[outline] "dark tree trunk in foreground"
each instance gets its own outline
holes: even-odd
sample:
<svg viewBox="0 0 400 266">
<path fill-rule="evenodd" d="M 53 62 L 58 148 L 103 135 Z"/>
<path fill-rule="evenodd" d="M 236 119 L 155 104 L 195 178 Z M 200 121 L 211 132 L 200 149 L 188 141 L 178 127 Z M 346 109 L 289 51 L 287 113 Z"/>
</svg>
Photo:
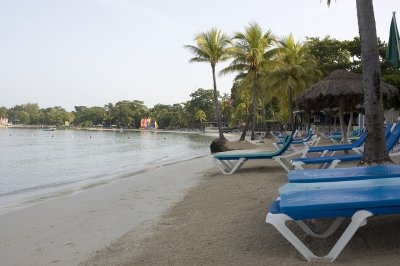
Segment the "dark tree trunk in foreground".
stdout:
<svg viewBox="0 0 400 266">
<path fill-rule="evenodd" d="M 366 129 L 366 140 L 363 157 L 363 161 L 368 164 L 391 162 L 388 152 L 386 148 L 386 143 L 384 135 L 384 122 L 382 96 L 380 88 L 381 76 L 381 69 L 379 61 L 376 30 L 372 0 L 356 0 L 359 31 L 361 42 L 362 68 L 363 72 L 364 94 L 365 121 Z"/>
<path fill-rule="evenodd" d="M 215 110 L 217 121 L 219 132 L 219 139 L 222 140 L 226 140 L 223 134 L 222 124 L 221 113 L 219 108 L 218 97 L 216 81 L 215 70 L 215 65 L 210 65 L 212 66 L 213 82 L 213 94 L 214 98 Z"/>
</svg>

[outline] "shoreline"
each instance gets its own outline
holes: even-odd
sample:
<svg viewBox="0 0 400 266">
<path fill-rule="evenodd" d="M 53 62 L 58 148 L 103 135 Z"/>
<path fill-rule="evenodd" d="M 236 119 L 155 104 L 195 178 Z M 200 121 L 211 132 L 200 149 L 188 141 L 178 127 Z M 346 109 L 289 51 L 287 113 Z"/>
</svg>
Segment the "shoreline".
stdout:
<svg viewBox="0 0 400 266">
<path fill-rule="evenodd" d="M 173 165 L 192 160 L 203 158 L 210 155 L 200 155 L 195 157 L 169 162 L 150 165 L 144 167 L 136 170 L 116 173 L 108 176 L 97 178 L 92 178 L 74 182 L 58 184 L 40 188 L 32 187 L 34 188 L 24 189 L 24 192 L 16 191 L 10 192 L 6 194 L 0 195 L 3 202 L 0 206 L 0 216 L 12 212 L 26 208 L 42 202 L 55 199 L 69 195 L 72 195 L 76 193 L 80 193 L 97 187 L 107 185 L 111 183 L 116 182 L 121 179 L 128 178 L 145 173 L 155 171 L 167 166 Z"/>
<path fill-rule="evenodd" d="M 212 167 L 210 157 L 207 156 L 164 166 L 132 176 L 119 179 L 109 183 L 76 193 L 41 202 L 26 208 L 0 215 L 0 255 L 5 265 L 49 265 L 55 263 L 59 265 L 76 265 L 85 260 L 126 233 L 134 231 L 139 235 L 143 232 L 166 210 L 175 203 L 181 200 L 188 190 L 203 180 L 202 172 L 207 166 Z"/>
</svg>

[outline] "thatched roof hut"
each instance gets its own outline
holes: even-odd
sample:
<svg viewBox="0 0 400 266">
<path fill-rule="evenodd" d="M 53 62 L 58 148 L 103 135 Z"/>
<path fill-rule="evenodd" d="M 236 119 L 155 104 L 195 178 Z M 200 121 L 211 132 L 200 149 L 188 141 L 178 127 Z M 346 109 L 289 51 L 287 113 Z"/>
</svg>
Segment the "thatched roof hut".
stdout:
<svg viewBox="0 0 400 266">
<path fill-rule="evenodd" d="M 343 70 L 336 70 L 320 81 L 312 86 L 296 99 L 296 105 L 301 110 L 309 110 L 318 111 L 335 109 L 340 106 L 340 100 L 344 105 L 344 109 L 348 111 L 363 109 L 363 84 L 362 75 Z M 383 98 L 389 98 L 399 91 L 397 88 L 387 83 L 381 82 L 381 87 Z"/>
</svg>

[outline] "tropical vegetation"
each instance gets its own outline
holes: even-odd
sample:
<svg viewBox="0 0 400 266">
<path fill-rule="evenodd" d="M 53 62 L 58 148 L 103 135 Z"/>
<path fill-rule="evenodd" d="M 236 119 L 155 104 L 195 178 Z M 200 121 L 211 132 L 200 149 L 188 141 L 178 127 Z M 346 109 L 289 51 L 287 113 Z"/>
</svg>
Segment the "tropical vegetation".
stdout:
<svg viewBox="0 0 400 266">
<path fill-rule="evenodd" d="M 359 37 L 342 41 L 327 36 L 323 38 L 309 37 L 303 42 L 296 41 L 292 34 L 282 38 L 275 37 L 271 30 L 263 31 L 258 23 L 251 23 L 245 27 L 243 32 L 234 33 L 232 38 L 214 28 L 195 37 L 195 45 L 184 46 L 192 53 L 191 62 L 206 62 L 210 64 L 213 78 L 209 88 L 199 88 L 189 95 L 187 101 L 170 105 L 161 103 L 148 107 L 139 99 L 122 100 L 115 103 L 108 103 L 103 106 L 75 106 L 71 112 L 59 106 L 41 109 L 37 103 L 27 103 L 9 108 L 0 107 L 0 117 L 6 117 L 13 124 L 116 128 L 141 128 L 141 118 L 150 118 L 156 121 L 160 129 L 183 130 L 203 130 L 205 122 L 216 122 L 220 125 L 225 124 L 230 128 L 240 130 L 245 133 L 251 127 L 253 138 L 255 130 L 269 132 L 272 126 L 277 128 L 281 125 L 287 124 L 289 130 L 297 127 L 299 121 L 293 117 L 294 98 L 308 87 L 337 69 L 344 69 L 359 73 L 363 72 L 361 41 Z M 382 80 L 400 88 L 400 71 L 389 65 L 385 59 L 386 42 L 376 39 Z M 217 89 L 217 64 L 230 59 L 227 66 L 221 70 L 219 74 L 235 73 L 230 93 L 221 95 Z M 386 108 L 400 109 L 400 97 L 398 95 L 384 103 Z M 224 138 L 221 125 L 219 138 Z"/>
</svg>

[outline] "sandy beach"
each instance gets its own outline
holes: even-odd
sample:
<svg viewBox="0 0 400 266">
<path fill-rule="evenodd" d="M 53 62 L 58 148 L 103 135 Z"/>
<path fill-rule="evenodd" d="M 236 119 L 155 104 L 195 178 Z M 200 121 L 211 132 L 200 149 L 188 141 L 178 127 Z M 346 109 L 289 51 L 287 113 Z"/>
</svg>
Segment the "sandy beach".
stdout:
<svg viewBox="0 0 400 266">
<path fill-rule="evenodd" d="M 21 210 L 0 216 L 0 254 L 3 265 L 311 265 L 319 263 L 309 263 L 270 225 L 265 223 L 265 217 L 270 204 L 277 196 L 279 186 L 287 182 L 285 173 L 276 162 L 270 160 L 250 161 L 234 175 L 226 176 L 219 173 L 212 164 L 211 156 L 168 166 L 72 195 L 52 200 Z M 398 265 L 400 248 L 400 216 L 384 216 L 370 218 L 368 224 L 360 229 L 334 263 L 338 265 Z M 339 232 L 325 240 L 315 239 L 307 236 L 293 224 L 293 228 L 301 239 L 318 255 L 324 255 L 333 245 L 343 231 L 344 225 Z"/>
<path fill-rule="evenodd" d="M 147 232 L 146 228 L 152 225 L 163 212 L 175 203 L 181 200 L 188 190 L 203 179 L 201 172 L 210 165 L 210 157 L 201 158 L 170 165 L 155 169 L 150 169 L 146 172 L 105 184 L 100 184 L 96 187 L 84 190 L 80 192 L 44 201 L 38 204 L 12 212 L 0 215 L 0 265 L 77 265 L 91 257 L 98 251 L 107 247 L 112 242 L 128 232 L 135 234 L 135 239 L 139 239 Z"/>
</svg>

